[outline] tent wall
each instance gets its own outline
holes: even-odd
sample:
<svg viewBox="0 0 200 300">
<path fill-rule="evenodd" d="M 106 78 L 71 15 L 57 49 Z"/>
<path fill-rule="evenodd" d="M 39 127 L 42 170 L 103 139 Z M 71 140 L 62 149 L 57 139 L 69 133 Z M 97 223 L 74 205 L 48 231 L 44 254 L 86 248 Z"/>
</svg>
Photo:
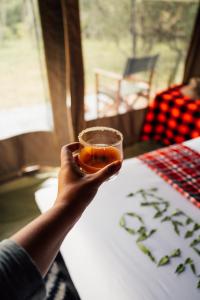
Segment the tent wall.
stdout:
<svg viewBox="0 0 200 300">
<path fill-rule="evenodd" d="M 55 166 L 58 165 L 58 155 L 59 151 L 56 142 L 54 141 L 54 137 L 52 133 L 48 132 L 35 132 L 31 133 L 24 134 L 7 139 L 0 141 L 0 182 L 7 179 L 20 175 L 20 171 L 24 166 L 35 165 L 51 165 Z"/>
</svg>

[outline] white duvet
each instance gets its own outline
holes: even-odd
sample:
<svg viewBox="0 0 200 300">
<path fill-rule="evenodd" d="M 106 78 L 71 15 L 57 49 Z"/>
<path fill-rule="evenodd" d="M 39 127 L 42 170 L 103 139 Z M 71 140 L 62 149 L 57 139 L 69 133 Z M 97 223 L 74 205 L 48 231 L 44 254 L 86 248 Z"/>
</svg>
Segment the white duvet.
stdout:
<svg viewBox="0 0 200 300">
<path fill-rule="evenodd" d="M 142 189 L 158 188 L 157 194 L 171 203 L 167 214 L 171 214 L 176 208 L 180 209 L 188 215 L 196 222 L 200 222 L 200 211 L 183 196 L 136 158 L 124 161 L 122 169 L 116 179 L 103 185 L 92 203 L 87 209 L 82 217 L 65 239 L 60 249 L 76 288 L 82 300 L 165 300 L 169 299 L 192 300 L 200 299 L 200 289 L 196 288 L 198 280 L 187 264 L 185 271 L 178 276 L 175 272 L 176 267 L 188 257 L 193 259 L 198 274 L 200 274 L 200 258 L 189 245 L 194 238 L 185 239 L 184 234 L 192 225 L 180 227 L 180 237 L 176 234 L 170 222 L 161 223 L 160 219 L 152 219 L 155 212 L 153 208 L 140 206 L 142 199 L 140 194 L 133 197 L 126 197 L 130 193 Z M 148 229 L 156 228 L 157 232 L 148 239 L 142 243 L 151 250 L 157 261 L 162 257 L 169 254 L 175 249 L 181 248 L 181 256 L 172 258 L 170 264 L 160 267 L 151 261 L 147 255 L 140 251 L 136 243 L 137 235 L 131 235 L 119 226 L 119 221 L 124 212 L 135 212 L 143 218 L 145 225 Z M 42 212 L 46 211 L 54 201 L 56 193 L 56 180 L 52 179 L 46 182 L 36 194 L 36 201 Z M 185 143 L 195 150 L 200 152 L 200 138 Z M 129 218 L 128 225 L 135 228 L 140 225 L 136 219 Z M 200 230 L 195 233 L 195 237 L 200 235 Z M 179 220 L 184 221 L 182 215 Z"/>
</svg>

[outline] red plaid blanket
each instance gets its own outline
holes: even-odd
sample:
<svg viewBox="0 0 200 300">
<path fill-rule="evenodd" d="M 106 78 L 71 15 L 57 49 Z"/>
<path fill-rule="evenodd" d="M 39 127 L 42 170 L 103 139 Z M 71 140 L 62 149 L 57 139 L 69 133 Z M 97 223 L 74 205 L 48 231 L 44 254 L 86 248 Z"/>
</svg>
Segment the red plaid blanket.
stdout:
<svg viewBox="0 0 200 300">
<path fill-rule="evenodd" d="M 151 140 L 155 140 L 165 145 L 168 145 L 176 143 L 180 143 L 187 140 L 200 136 L 200 100 L 193 100 L 183 95 L 180 91 L 180 84 L 179 86 L 173 87 L 163 92 L 156 95 L 155 100 L 151 104 L 148 110 L 144 123 L 140 139 L 144 141 Z"/>
<path fill-rule="evenodd" d="M 200 208 L 200 154 L 185 146 L 181 144 L 164 148 L 144 154 L 138 157 L 141 161 L 147 165 L 165 180 L 199 208 Z"/>
</svg>

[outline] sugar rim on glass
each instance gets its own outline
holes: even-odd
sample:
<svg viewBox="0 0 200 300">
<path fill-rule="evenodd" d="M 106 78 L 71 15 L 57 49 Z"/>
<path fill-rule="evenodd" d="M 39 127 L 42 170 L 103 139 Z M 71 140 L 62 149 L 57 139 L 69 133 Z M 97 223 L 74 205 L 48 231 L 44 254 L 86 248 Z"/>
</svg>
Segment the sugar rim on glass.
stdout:
<svg viewBox="0 0 200 300">
<path fill-rule="evenodd" d="M 90 127 L 85 129 L 79 133 L 78 138 L 79 142 L 84 145 L 89 146 L 93 146 L 93 144 L 89 143 L 84 141 L 82 137 L 83 135 L 84 134 L 88 132 L 97 131 L 112 131 L 112 132 L 117 134 L 120 138 L 120 141 L 117 142 L 113 144 L 109 144 L 109 146 L 117 146 L 121 143 L 123 142 L 123 136 L 121 132 L 113 128 L 104 126 L 96 126 L 94 127 Z M 102 148 L 104 146 L 96 146 L 95 144 L 95 148 L 96 147 Z"/>
</svg>

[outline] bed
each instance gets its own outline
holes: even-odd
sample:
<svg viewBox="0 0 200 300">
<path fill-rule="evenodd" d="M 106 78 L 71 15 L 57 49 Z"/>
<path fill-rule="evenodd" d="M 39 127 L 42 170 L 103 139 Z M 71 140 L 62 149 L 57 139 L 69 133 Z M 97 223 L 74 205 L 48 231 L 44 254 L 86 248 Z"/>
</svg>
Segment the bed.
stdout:
<svg viewBox="0 0 200 300">
<path fill-rule="evenodd" d="M 66 264 L 74 284 L 82 300 L 165 300 L 170 299 L 195 300 L 200 299 L 199 277 L 200 271 L 200 237 L 200 229 L 198 225 L 200 214 L 198 202 L 194 203 L 190 188 L 186 187 L 187 193 L 179 188 L 173 183 L 147 165 L 145 156 L 125 160 L 120 173 L 114 181 L 104 183 L 94 200 L 65 239 L 61 248 L 61 253 Z M 36 192 L 35 197 L 38 206 L 43 213 L 52 206 L 56 196 L 57 179 L 50 179 L 45 182 L 40 190 Z M 198 156 L 200 152 L 200 137 L 182 144 L 196 154 L 196 164 L 200 166 Z M 198 168 L 192 170 L 188 161 L 187 166 L 192 178 L 195 170 L 196 181 L 194 185 L 198 193 L 200 189 L 199 182 L 200 178 Z M 180 161 L 180 166 L 184 162 Z M 159 200 L 163 204 L 158 204 Z"/>
</svg>

